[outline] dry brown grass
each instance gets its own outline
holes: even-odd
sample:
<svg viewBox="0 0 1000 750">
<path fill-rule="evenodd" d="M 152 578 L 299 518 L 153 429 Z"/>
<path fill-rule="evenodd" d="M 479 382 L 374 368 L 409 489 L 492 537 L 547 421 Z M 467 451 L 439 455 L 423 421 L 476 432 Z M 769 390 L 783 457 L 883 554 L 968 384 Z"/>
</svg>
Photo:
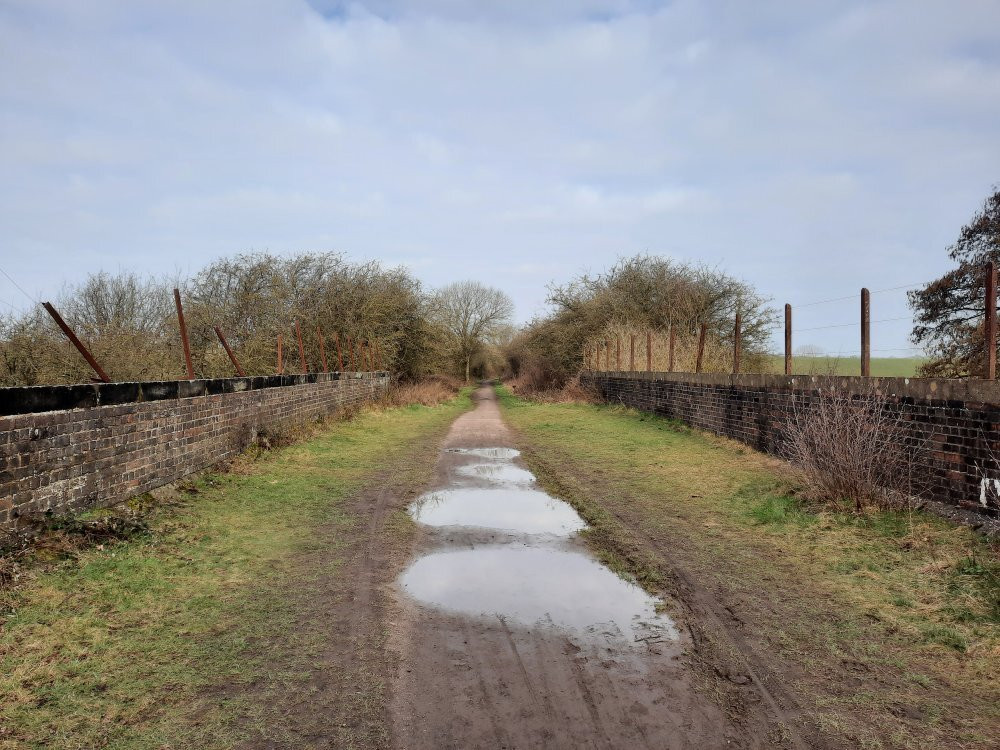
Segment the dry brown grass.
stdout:
<svg viewBox="0 0 1000 750">
<path fill-rule="evenodd" d="M 427 406 L 436 406 L 453 398 L 458 392 L 462 385 L 461 380 L 449 376 L 437 375 L 428 377 L 416 382 L 408 383 L 395 383 L 391 385 L 381 403 L 385 407 L 418 405 Z"/>
<path fill-rule="evenodd" d="M 505 386 L 518 395 L 536 401 L 546 403 L 600 403 L 601 399 L 597 391 L 581 383 L 578 375 L 571 378 L 561 387 L 551 387 L 546 379 L 539 380 L 532 376 L 531 370 L 525 370 L 518 378 L 505 382 Z"/>
</svg>

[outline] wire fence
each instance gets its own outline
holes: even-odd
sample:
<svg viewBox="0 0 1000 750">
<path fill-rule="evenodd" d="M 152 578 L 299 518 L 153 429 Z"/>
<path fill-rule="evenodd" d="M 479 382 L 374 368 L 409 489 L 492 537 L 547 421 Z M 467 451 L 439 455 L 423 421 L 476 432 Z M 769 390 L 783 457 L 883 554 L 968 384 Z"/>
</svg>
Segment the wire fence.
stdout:
<svg viewBox="0 0 1000 750">
<path fill-rule="evenodd" d="M 856 375 L 871 376 L 871 354 L 882 354 L 884 359 L 910 360 L 922 358 L 927 352 L 920 346 L 873 346 L 872 326 L 890 326 L 904 322 L 910 327 L 903 335 L 907 341 L 912 333 L 914 318 L 912 314 L 889 316 L 871 319 L 872 296 L 883 295 L 878 301 L 884 309 L 887 295 L 924 288 L 935 280 L 929 280 L 870 290 L 863 288 L 858 293 L 785 305 L 785 320 L 770 329 L 772 339 L 766 355 L 776 358 L 784 358 L 784 373 L 792 375 L 796 358 L 808 359 L 813 371 L 825 369 L 816 362 L 824 360 L 828 374 L 846 374 L 840 362 L 845 359 L 856 361 Z M 996 378 L 997 306 L 997 274 L 995 264 L 991 262 L 983 268 L 983 285 L 955 287 L 959 291 L 972 291 L 982 295 L 981 315 L 985 331 L 984 352 L 985 363 L 981 377 L 991 380 Z M 798 328 L 792 325 L 793 314 L 805 308 L 811 316 L 815 308 L 852 301 L 857 305 L 853 320 L 833 323 L 816 320 L 816 324 Z M 607 370 L 618 369 L 625 361 L 635 370 L 634 342 L 630 342 L 629 356 L 623 359 L 620 353 L 622 343 L 616 341 L 613 355 L 610 343 L 587 346 L 584 365 L 591 369 L 601 369 L 603 351 L 603 364 Z M 808 345 L 795 349 L 793 342 L 800 334 L 842 330 L 852 328 L 858 331 L 857 346 L 839 346 L 832 352 L 829 347 Z M 730 359 L 732 373 L 740 372 L 739 320 L 737 315 Z M 696 351 L 693 355 L 694 369 L 687 371 L 700 372 L 705 356 L 705 325 L 702 324 Z M 668 371 L 674 371 L 674 334 L 670 332 Z M 883 374 L 916 375 L 912 362 L 902 362 L 897 369 L 910 371 Z M 647 363 L 647 369 L 651 369 L 655 354 L 640 351 L 638 361 Z M 899 332 L 886 337 L 890 343 L 898 343 Z M 889 304 L 890 310 L 901 301 L 909 307 L 906 297 Z M 648 347 L 651 351 L 654 343 L 647 333 Z"/>
</svg>

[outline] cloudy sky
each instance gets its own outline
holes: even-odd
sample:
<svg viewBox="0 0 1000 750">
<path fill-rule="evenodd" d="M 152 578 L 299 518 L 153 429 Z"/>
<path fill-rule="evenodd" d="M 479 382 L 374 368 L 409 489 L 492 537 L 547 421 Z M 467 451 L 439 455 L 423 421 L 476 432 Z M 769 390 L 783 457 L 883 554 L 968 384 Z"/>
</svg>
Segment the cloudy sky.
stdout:
<svg viewBox="0 0 1000 750">
<path fill-rule="evenodd" d="M 545 283 L 604 268 L 621 256 L 647 252 L 715 264 L 756 285 L 776 302 L 800 304 L 925 281 L 947 268 L 945 249 L 1000 177 L 1000 1 L 862 2 L 583 0 L 579 2 L 422 0 L 343 3 L 332 0 L 149 1 L 0 0 L 0 268 L 39 300 L 99 269 L 131 268 L 156 273 L 195 271 L 209 259 L 245 250 L 331 250 L 408 266 L 431 287 L 470 277 L 504 288 L 514 298 L 521 321 L 545 310 Z M 798 329 L 857 321 L 857 301 L 853 298 L 797 310 Z M 796 340 L 847 353 L 857 349 L 855 328 L 802 331 Z M 886 351 L 907 346 L 908 319 L 874 324 L 873 347 Z M 902 290 L 873 295 L 873 320 L 908 316 Z M 31 302 L 0 275 L 0 306 L 23 308 Z"/>
</svg>

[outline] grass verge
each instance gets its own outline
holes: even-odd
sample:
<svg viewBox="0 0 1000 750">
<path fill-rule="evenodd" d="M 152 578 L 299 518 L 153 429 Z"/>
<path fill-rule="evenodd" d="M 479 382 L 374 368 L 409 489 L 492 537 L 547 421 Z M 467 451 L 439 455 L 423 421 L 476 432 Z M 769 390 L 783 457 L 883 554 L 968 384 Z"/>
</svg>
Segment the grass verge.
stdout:
<svg viewBox="0 0 1000 750">
<path fill-rule="evenodd" d="M 336 422 L 304 442 L 245 461 L 228 473 L 206 473 L 176 489 L 169 501 L 156 504 L 139 534 L 74 550 L 60 545 L 46 557 L 45 548 L 0 595 L 0 748 L 227 748 L 270 718 L 255 685 L 269 684 L 293 696 L 307 677 L 309 658 L 321 648 L 315 627 L 297 636 L 293 591 L 309 585 L 311 576 L 337 575 L 336 554 L 322 570 L 299 571 L 294 559 L 312 549 L 337 545 L 337 529 L 347 532 L 361 522 L 349 501 L 398 450 L 438 436 L 470 403 L 467 392 L 437 408 L 418 405 L 361 413 L 350 421 Z M 279 641 L 291 644 L 298 657 L 290 661 L 276 661 L 263 645 Z"/>
<path fill-rule="evenodd" d="M 521 437 L 526 459 L 541 480 L 574 504 L 591 525 L 590 538 L 604 557 L 655 590 L 668 590 L 677 568 L 730 611 L 739 637 L 795 695 L 815 733 L 835 746 L 991 748 L 1000 729 L 1000 602 L 998 553 L 970 531 L 922 513 L 874 513 L 867 516 L 822 512 L 797 499 L 795 482 L 780 463 L 737 443 L 694 431 L 676 423 L 618 406 L 527 402 L 499 389 L 504 416 Z"/>
</svg>

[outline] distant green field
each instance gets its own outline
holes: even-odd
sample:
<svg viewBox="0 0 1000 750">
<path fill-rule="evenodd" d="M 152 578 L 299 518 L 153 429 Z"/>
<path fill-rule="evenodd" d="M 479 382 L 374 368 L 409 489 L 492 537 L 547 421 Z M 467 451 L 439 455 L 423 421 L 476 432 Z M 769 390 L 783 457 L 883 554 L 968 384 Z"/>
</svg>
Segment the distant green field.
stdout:
<svg viewBox="0 0 1000 750">
<path fill-rule="evenodd" d="M 794 356 L 793 361 L 793 374 L 812 375 L 826 375 L 830 374 L 843 375 L 860 375 L 860 357 L 810 356 Z M 925 359 L 918 357 L 871 357 L 871 376 L 896 377 L 911 377 L 916 375 L 917 369 Z M 779 355 L 772 355 L 773 372 L 783 373 L 784 359 Z"/>
</svg>

